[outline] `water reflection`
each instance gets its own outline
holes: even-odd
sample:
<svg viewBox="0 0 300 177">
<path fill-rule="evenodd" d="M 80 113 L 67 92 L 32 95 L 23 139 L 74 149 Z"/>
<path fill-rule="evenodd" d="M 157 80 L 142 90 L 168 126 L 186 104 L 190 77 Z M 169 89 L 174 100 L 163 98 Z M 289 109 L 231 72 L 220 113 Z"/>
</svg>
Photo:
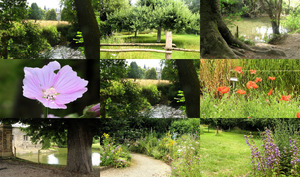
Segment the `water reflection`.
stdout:
<svg viewBox="0 0 300 177">
<path fill-rule="evenodd" d="M 67 157 L 67 148 L 59 148 L 57 151 L 53 152 L 44 153 L 40 153 L 40 163 L 46 164 L 61 165 L 66 165 Z M 37 163 L 38 163 L 38 154 L 36 153 L 26 153 L 24 154 L 17 154 L 17 157 Z M 100 164 L 100 155 L 99 150 L 95 149 L 92 149 L 92 165 L 95 166 L 99 166 Z"/>
<path fill-rule="evenodd" d="M 47 163 L 50 164 L 59 164 L 59 162 L 58 158 L 56 158 L 54 154 L 50 154 L 49 156 L 48 154 L 48 158 Z"/>
<path fill-rule="evenodd" d="M 51 59 L 85 59 L 85 55 L 84 57 L 81 53 L 81 51 L 72 49 L 72 48 L 65 46 L 61 46 L 57 45 L 59 46 L 51 47 L 53 48 L 49 51 L 41 54 L 41 57 L 45 57 Z"/>
<path fill-rule="evenodd" d="M 243 20 L 234 22 L 235 25 L 230 26 L 229 28 L 232 33 L 235 34 L 237 30 L 236 29 L 237 25 L 239 29 L 239 37 L 243 36 L 246 39 L 250 40 L 254 42 L 265 42 L 266 38 L 273 34 L 272 26 L 270 21 L 269 17 L 261 17 L 259 18 L 252 18 L 254 19 L 247 18 L 243 18 L 241 19 Z M 280 27 L 280 33 L 287 33 L 287 29 L 286 29 L 281 26 Z"/>
</svg>

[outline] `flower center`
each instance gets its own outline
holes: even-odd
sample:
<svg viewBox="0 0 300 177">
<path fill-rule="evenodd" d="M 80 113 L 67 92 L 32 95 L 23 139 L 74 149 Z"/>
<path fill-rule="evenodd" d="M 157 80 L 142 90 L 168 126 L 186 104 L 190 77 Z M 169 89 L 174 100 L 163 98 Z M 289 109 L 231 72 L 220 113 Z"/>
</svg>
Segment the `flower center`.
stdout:
<svg viewBox="0 0 300 177">
<path fill-rule="evenodd" d="M 43 98 L 44 98 L 49 101 L 49 100 L 53 100 L 51 101 L 55 100 L 55 97 L 59 94 L 57 93 L 55 88 L 51 87 L 52 88 L 46 89 L 47 90 L 43 92 L 44 94 Z"/>
</svg>

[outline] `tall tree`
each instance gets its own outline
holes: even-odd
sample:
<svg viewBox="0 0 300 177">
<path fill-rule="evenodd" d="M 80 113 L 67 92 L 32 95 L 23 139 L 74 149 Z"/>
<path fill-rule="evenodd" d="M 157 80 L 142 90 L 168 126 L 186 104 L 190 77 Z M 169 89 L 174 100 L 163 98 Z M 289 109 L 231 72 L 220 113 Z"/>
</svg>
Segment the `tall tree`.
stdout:
<svg viewBox="0 0 300 177">
<path fill-rule="evenodd" d="M 193 63 L 193 60 L 187 59 L 176 60 L 176 62 L 178 70 L 178 74 L 181 87 L 182 86 L 185 98 L 187 116 L 190 118 L 199 118 L 200 116 L 200 82 Z"/>
<path fill-rule="evenodd" d="M 36 3 L 32 3 L 31 6 L 30 11 L 28 17 L 30 19 L 34 19 L 35 21 L 39 19 L 39 20 L 42 19 L 43 15 L 43 13 L 42 9 L 38 7 Z"/>
<path fill-rule="evenodd" d="M 91 4 L 91 0 L 75 0 L 75 4 L 77 12 L 77 16 L 80 28 L 82 32 L 82 34 L 84 41 L 84 48 L 85 46 L 84 52 L 87 59 L 100 59 L 100 31 L 93 8 Z"/>
<path fill-rule="evenodd" d="M 280 26 L 280 18 L 282 10 L 282 0 L 260 0 L 260 2 L 263 8 L 267 13 L 271 21 L 273 32 L 273 34 L 278 35 L 280 34 L 279 28 Z"/>
<path fill-rule="evenodd" d="M 52 10 L 47 11 L 45 15 L 45 19 L 48 20 L 56 20 L 57 19 L 57 15 L 55 10 L 54 9 L 50 9 Z"/>
<path fill-rule="evenodd" d="M 157 75 L 156 70 L 153 66 L 151 69 L 146 70 L 145 75 L 145 79 L 152 79 L 156 80 L 157 79 Z"/>
<path fill-rule="evenodd" d="M 137 64 L 135 63 L 137 62 L 131 62 L 130 65 L 128 74 L 128 78 L 134 78 L 135 81 L 137 78 L 140 78 L 139 73 L 139 68 Z"/>
</svg>

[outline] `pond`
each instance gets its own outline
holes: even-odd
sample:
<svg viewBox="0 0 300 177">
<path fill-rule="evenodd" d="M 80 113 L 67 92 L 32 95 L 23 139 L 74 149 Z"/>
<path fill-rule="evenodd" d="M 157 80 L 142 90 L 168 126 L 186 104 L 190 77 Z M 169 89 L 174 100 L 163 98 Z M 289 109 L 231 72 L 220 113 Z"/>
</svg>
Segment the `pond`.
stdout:
<svg viewBox="0 0 300 177">
<path fill-rule="evenodd" d="M 41 153 L 40 156 L 40 163 L 45 164 L 65 165 L 66 165 L 67 157 L 67 148 L 59 148 L 57 151 L 53 152 L 45 153 Z M 36 153 L 26 153 L 24 154 L 17 154 L 17 157 L 37 163 L 38 163 L 38 154 Z M 93 166 L 100 166 L 100 154 L 99 150 L 95 149 L 92 149 L 92 162 Z"/>
<path fill-rule="evenodd" d="M 52 48 L 49 52 L 45 52 L 40 55 L 42 56 L 51 59 L 85 59 L 85 58 L 78 49 L 76 50 L 72 48 L 67 46 L 58 45 L 53 47 Z"/>
<path fill-rule="evenodd" d="M 229 26 L 230 31 L 234 34 L 236 33 L 236 25 L 238 26 L 239 30 L 239 37 L 244 36 L 246 40 L 247 39 L 248 39 L 254 42 L 265 42 L 265 40 L 264 38 L 269 36 L 273 33 L 272 28 L 271 22 L 269 17 L 260 17 L 258 18 L 242 18 L 242 20 L 234 22 L 234 27 L 233 25 Z M 284 27 L 280 26 L 280 33 L 287 33 L 287 29 L 283 28 Z"/>
<path fill-rule="evenodd" d="M 161 104 L 157 104 L 159 105 L 152 106 L 151 110 L 150 111 L 142 112 L 143 115 L 148 117 L 151 118 L 187 118 L 187 116 L 183 114 L 183 111 L 179 109 L 174 108 L 170 106 Z"/>
</svg>

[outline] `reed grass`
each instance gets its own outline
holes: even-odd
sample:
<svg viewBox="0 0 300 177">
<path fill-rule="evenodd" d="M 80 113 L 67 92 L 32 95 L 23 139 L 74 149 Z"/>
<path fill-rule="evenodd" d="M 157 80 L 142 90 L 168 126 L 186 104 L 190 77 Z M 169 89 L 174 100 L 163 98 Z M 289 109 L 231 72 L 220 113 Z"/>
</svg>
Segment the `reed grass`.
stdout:
<svg viewBox="0 0 300 177">
<path fill-rule="evenodd" d="M 62 21 L 46 20 L 37 20 L 35 23 L 35 20 L 27 20 L 33 23 L 39 24 L 41 27 L 55 26 L 60 25 L 69 25 L 71 24 L 67 21 Z"/>
<path fill-rule="evenodd" d="M 159 84 L 167 84 L 165 85 L 171 84 L 170 81 L 166 80 L 161 80 L 145 79 L 136 79 L 135 83 L 140 84 L 138 85 L 142 86 L 156 85 L 157 86 Z M 134 81 L 134 79 L 126 79 L 129 80 Z"/>
</svg>

